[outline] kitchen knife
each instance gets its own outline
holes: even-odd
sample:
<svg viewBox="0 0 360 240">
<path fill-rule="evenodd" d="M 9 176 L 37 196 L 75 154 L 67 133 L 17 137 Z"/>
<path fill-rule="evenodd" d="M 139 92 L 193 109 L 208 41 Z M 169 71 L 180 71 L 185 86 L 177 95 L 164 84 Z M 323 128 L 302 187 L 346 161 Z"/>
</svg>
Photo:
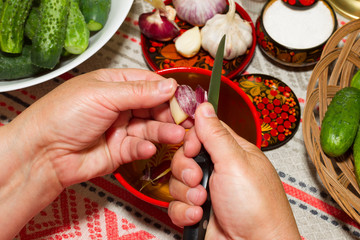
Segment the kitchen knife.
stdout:
<svg viewBox="0 0 360 240">
<path fill-rule="evenodd" d="M 206 151 L 204 147 L 202 147 L 200 153 L 193 159 L 198 163 L 201 168 L 203 172 L 203 177 L 201 181 L 201 185 L 207 190 L 207 198 L 205 202 L 202 206 L 203 212 L 203 216 L 199 223 L 191 226 L 185 226 L 183 234 L 183 240 L 201 240 L 205 238 L 205 234 L 206 232 L 211 210 L 211 202 L 209 188 L 208 184 L 210 176 L 213 170 L 213 164 L 211 159 L 209 155 Z M 226 35 L 224 35 L 219 43 L 215 58 L 214 64 L 210 80 L 210 83 L 208 93 L 208 100 L 213 106 L 217 113 L 219 94 L 221 82 L 222 69 Z"/>
</svg>

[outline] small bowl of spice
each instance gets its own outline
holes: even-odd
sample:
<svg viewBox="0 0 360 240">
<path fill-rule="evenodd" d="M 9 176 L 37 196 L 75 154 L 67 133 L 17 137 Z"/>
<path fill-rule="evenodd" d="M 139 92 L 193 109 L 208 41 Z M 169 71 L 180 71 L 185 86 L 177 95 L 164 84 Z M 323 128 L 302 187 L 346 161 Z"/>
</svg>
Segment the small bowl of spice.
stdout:
<svg viewBox="0 0 360 240">
<path fill-rule="evenodd" d="M 166 208 L 173 199 L 169 192 L 169 187 L 168 182 L 171 175 L 170 166 L 173 155 L 181 145 L 155 144 L 157 148 L 157 152 L 149 159 L 139 160 L 121 166 L 113 173 L 117 180 L 130 192 L 134 195 L 143 200 L 154 205 Z M 260 148 L 262 138 L 260 120 L 255 106 L 245 92 L 235 83 L 223 75 L 221 81 L 218 109 L 218 114 L 219 118 L 232 128 L 237 134 Z M 157 71 L 157 73 L 168 78 L 175 78 L 180 86 L 187 86 L 196 91 L 199 87 L 205 90 L 209 87 L 211 71 L 205 69 L 189 67 L 176 67 Z M 175 123 L 177 121 L 173 114 Z"/>
<path fill-rule="evenodd" d="M 282 0 L 269 0 L 264 6 L 256 22 L 256 34 L 259 47 L 265 55 L 273 61 L 287 67 L 307 67 L 315 65 L 320 58 L 323 48 L 328 40 L 337 28 L 337 20 L 335 12 L 329 3 L 325 0 L 320 0 L 305 8 L 297 8 L 291 7 Z"/>
</svg>

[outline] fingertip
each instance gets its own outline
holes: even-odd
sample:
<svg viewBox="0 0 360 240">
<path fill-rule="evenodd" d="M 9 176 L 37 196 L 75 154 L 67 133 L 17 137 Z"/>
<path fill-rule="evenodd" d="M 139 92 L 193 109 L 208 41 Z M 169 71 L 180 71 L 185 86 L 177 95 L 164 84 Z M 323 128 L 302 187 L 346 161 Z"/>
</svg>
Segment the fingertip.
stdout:
<svg viewBox="0 0 360 240">
<path fill-rule="evenodd" d="M 206 102 L 202 104 L 197 108 L 199 108 L 199 112 L 202 117 L 206 118 L 210 118 L 217 117 L 215 110 L 213 106 L 213 105 L 208 102 Z"/>
<path fill-rule="evenodd" d="M 205 201 L 207 197 L 207 193 L 205 189 L 200 185 L 199 185 L 195 188 L 191 188 L 187 191 L 186 196 L 189 202 L 196 206 L 201 206 Z"/>
<path fill-rule="evenodd" d="M 185 212 L 185 216 L 190 224 L 188 225 L 191 225 L 200 221 L 202 217 L 203 213 L 203 211 L 201 207 L 197 206 L 192 206 L 188 208 L 187 208 Z"/>
<path fill-rule="evenodd" d="M 160 92 L 165 94 L 173 92 L 174 88 L 176 88 L 177 84 L 175 80 L 176 79 L 170 78 L 165 78 L 167 79 L 160 80 L 158 83 L 158 88 Z"/>
</svg>

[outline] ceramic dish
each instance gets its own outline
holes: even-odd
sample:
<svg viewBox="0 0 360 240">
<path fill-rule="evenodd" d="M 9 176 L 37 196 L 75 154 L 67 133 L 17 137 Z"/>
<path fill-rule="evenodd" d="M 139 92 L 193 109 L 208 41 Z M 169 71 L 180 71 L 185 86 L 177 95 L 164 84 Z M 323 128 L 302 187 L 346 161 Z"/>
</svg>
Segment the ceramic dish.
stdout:
<svg viewBox="0 0 360 240">
<path fill-rule="evenodd" d="M 103 29 L 91 36 L 88 49 L 82 54 L 60 62 L 52 71 L 33 77 L 15 80 L 0 81 L 0 92 L 15 90 L 31 86 L 47 81 L 56 77 L 72 69 L 88 59 L 89 58 L 107 43 L 109 39 L 113 36 L 125 19 L 133 3 L 133 0 L 124 0 L 120 1 L 116 0 L 112 0 L 111 3 L 111 8 L 108 19 Z"/>
<path fill-rule="evenodd" d="M 360 2 L 355 0 L 328 0 L 335 10 L 336 11 L 342 15 L 348 18 L 353 19 L 358 19 L 360 16 Z"/>
<path fill-rule="evenodd" d="M 142 33 L 141 38 L 142 50 L 144 57 L 150 68 L 155 71 L 175 67 L 195 67 L 212 70 L 214 59 L 204 50 L 202 48 L 198 54 L 191 58 L 186 58 L 177 53 L 174 42 L 172 41 L 165 42 L 153 41 L 146 37 Z M 242 18 L 250 23 L 253 30 L 253 41 L 252 45 L 245 54 L 229 61 L 224 60 L 223 71 L 223 75 L 229 78 L 232 78 L 242 72 L 246 68 L 253 56 L 256 45 L 255 27 L 248 13 L 240 6 L 236 3 L 236 11 Z M 176 22 L 181 29 L 190 29 L 192 26 L 181 20 L 176 18 Z M 171 1 L 166 1 L 165 4 L 171 4 Z"/>
<path fill-rule="evenodd" d="M 313 66 L 317 63 L 321 56 L 322 50 L 325 45 L 327 41 L 331 36 L 337 29 L 337 20 L 336 15 L 332 7 L 327 1 L 323 0 L 319 0 L 316 4 L 324 4 L 326 8 L 329 12 L 333 21 L 332 33 L 330 33 L 328 38 L 320 44 L 316 45 L 312 45 L 312 47 L 300 47 L 298 48 L 285 46 L 272 38 L 265 28 L 263 18 L 266 12 L 271 6 L 272 4 L 280 2 L 283 3 L 279 0 L 269 0 L 264 6 L 259 17 L 256 22 L 256 30 L 257 40 L 259 47 L 264 54 L 272 61 L 286 67 L 306 67 Z M 313 37 L 310 35 L 302 34 L 300 39 L 305 39 L 309 40 L 308 36 L 309 37 Z M 290 28 L 292 27 L 288 20 L 286 21 L 281 21 Z M 310 10 L 292 10 L 295 11 L 304 11 L 304 13 L 311 10 L 311 7 Z M 283 35 L 293 36 L 286 31 Z M 315 17 L 319 15 L 313 14 L 311 15 Z M 301 22 L 302 26 L 304 26 L 304 22 Z M 301 41 L 305 43 L 310 41 Z M 279 13 L 278 16 L 282 16 Z M 286 17 L 290 17 L 287 14 Z"/>
<path fill-rule="evenodd" d="M 298 129 L 301 117 L 301 114 L 299 102 L 294 92 L 282 81 L 271 76 L 260 74 L 250 74 L 246 75 L 243 75 L 239 78 L 232 80 L 246 93 L 253 103 L 257 110 L 260 120 L 262 135 L 261 149 L 264 151 L 277 148 L 285 144 L 294 136 Z"/>
<path fill-rule="evenodd" d="M 169 193 L 168 182 L 169 174 L 159 182 L 152 184 L 147 181 L 141 180 L 147 172 L 156 173 L 153 177 L 157 176 L 165 170 L 169 168 L 171 158 L 180 145 L 157 145 L 157 146 L 158 152 L 150 159 L 137 161 L 120 166 L 114 174 L 120 183 L 130 192 L 141 199 L 152 204 L 162 207 L 168 207 L 169 203 L 172 199 Z M 225 122 L 241 136 L 256 145 L 260 148 L 261 142 L 261 132 L 260 123 L 256 109 L 244 91 L 241 90 L 236 83 L 232 82 L 229 78 L 222 76 L 222 81 L 220 91 L 218 113 L 219 118 Z M 198 68 L 180 67 L 182 68 L 171 68 L 158 71 L 159 74 L 167 77 L 171 77 L 177 80 L 179 84 L 189 84 L 194 90 L 199 83 L 204 89 L 208 89 L 211 73 L 211 71 Z M 147 186 L 143 187 L 145 183 Z"/>
</svg>

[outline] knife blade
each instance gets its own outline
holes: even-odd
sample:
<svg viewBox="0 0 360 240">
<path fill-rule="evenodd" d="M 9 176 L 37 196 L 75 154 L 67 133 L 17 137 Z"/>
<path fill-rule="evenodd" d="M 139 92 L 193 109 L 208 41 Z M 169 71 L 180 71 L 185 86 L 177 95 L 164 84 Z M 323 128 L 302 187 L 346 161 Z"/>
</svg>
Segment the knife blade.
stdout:
<svg viewBox="0 0 360 240">
<path fill-rule="evenodd" d="M 183 234 L 183 240 L 200 240 L 204 239 L 211 211 L 211 203 L 209 187 L 208 185 L 210 176 L 213 170 L 213 164 L 211 159 L 209 155 L 202 145 L 201 151 L 194 159 L 198 164 L 201 168 L 203 172 L 203 177 L 201 181 L 201 185 L 206 189 L 207 193 L 207 198 L 205 202 L 202 206 L 203 212 L 203 216 L 201 220 L 197 224 L 190 226 L 185 226 Z M 224 35 L 220 41 L 216 54 L 213 68 L 210 80 L 209 88 L 208 93 L 208 100 L 213 106 L 216 113 L 218 106 L 219 94 L 221 82 L 222 69 L 226 35 Z"/>
</svg>

